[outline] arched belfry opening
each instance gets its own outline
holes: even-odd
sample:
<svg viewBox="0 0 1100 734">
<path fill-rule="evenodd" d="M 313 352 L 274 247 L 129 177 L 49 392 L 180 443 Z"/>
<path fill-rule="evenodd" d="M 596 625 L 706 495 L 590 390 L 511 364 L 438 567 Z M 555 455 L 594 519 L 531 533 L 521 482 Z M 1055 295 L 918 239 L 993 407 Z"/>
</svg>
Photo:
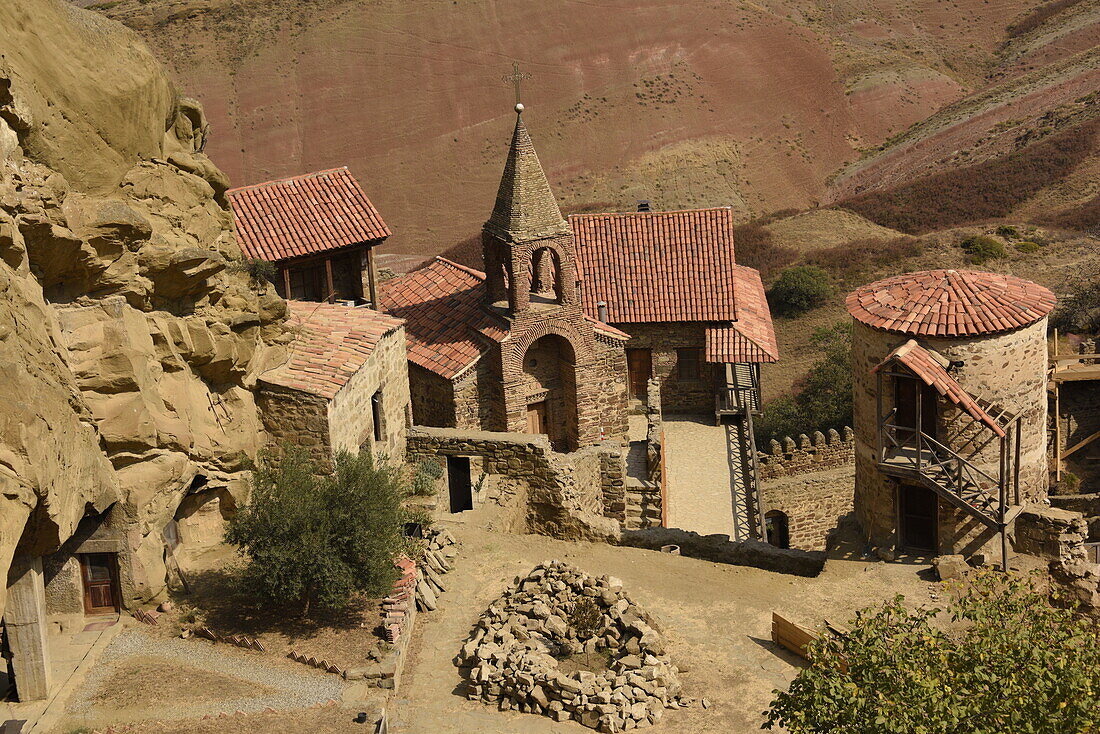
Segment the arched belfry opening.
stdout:
<svg viewBox="0 0 1100 734">
<path fill-rule="evenodd" d="M 537 339 L 527 348 L 522 361 L 523 394 L 526 400 L 527 432 L 547 435 L 557 451 L 570 451 L 577 447 L 578 435 L 577 385 L 576 380 L 576 353 L 569 341 L 562 336 L 551 334 Z"/>
<path fill-rule="evenodd" d="M 535 250 L 532 254 L 530 271 L 529 275 L 531 284 L 531 302 L 535 304 L 542 303 L 558 304 L 562 303 L 562 279 L 561 260 L 557 251 L 550 247 L 542 247 Z"/>
</svg>

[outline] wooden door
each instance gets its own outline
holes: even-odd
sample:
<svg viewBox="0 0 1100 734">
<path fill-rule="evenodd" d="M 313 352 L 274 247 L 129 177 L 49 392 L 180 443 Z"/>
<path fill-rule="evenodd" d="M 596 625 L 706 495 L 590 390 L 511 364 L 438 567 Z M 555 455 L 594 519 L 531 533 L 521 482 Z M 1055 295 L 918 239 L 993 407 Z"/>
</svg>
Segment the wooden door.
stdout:
<svg viewBox="0 0 1100 734">
<path fill-rule="evenodd" d="M 937 391 L 916 378 L 896 377 L 895 382 L 895 404 L 897 411 L 894 423 L 904 429 L 900 437 L 907 440 L 915 436 L 917 425 L 917 417 L 918 393 L 920 396 L 921 432 L 933 438 L 937 438 L 936 423 L 937 417 L 938 395 Z"/>
<path fill-rule="evenodd" d="M 94 553 L 78 555 L 81 568 L 84 596 L 85 614 L 102 614 L 118 612 L 117 593 L 117 556 L 112 553 Z"/>
<path fill-rule="evenodd" d="M 447 469 L 449 496 L 450 512 L 457 513 L 473 509 L 472 492 L 472 487 L 469 457 L 455 456 L 447 456 Z"/>
<path fill-rule="evenodd" d="M 647 383 L 652 374 L 652 353 L 650 349 L 638 348 L 628 348 L 626 351 L 631 397 L 645 401 L 647 393 Z"/>
<path fill-rule="evenodd" d="M 914 550 L 935 552 L 937 543 L 938 507 L 938 498 L 934 492 L 922 486 L 902 484 L 898 488 L 899 500 L 899 513 L 901 546 Z"/>
<path fill-rule="evenodd" d="M 527 405 L 527 432 L 535 434 L 544 434 L 548 432 L 548 413 L 546 400 Z"/>
</svg>

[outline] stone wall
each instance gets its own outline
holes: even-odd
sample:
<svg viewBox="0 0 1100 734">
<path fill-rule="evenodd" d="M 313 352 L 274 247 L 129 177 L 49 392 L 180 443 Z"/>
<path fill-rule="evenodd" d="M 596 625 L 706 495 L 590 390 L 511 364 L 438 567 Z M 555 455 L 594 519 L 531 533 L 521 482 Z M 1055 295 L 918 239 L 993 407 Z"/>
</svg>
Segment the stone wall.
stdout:
<svg viewBox="0 0 1100 734">
<path fill-rule="evenodd" d="M 620 543 L 625 546 L 657 550 L 670 545 L 678 546 L 681 555 L 720 563 L 754 567 L 776 572 L 811 577 L 817 576 L 824 568 L 826 557 L 823 552 L 792 549 L 781 549 L 767 543 L 754 540 L 731 541 L 729 535 L 719 534 L 702 536 L 694 532 L 671 528 L 651 528 L 642 530 L 624 531 Z"/>
<path fill-rule="evenodd" d="M 1016 552 L 1031 555 L 1048 561 L 1067 562 L 1084 560 L 1086 556 L 1085 545 L 1087 533 L 1087 526 L 1079 513 L 1034 505 L 1019 514 L 1015 522 L 1013 537 L 1013 548 Z"/>
<path fill-rule="evenodd" d="M 328 419 L 328 401 L 323 398 L 285 387 L 264 383 L 257 393 L 257 400 L 263 419 L 264 427 L 271 439 L 270 450 L 275 457 L 281 456 L 283 444 L 302 447 L 307 450 L 311 458 L 323 467 L 331 466 L 331 444 Z"/>
<path fill-rule="evenodd" d="M 412 409 L 413 424 L 434 427 L 455 427 L 456 404 L 460 403 L 456 396 L 455 385 L 445 378 L 410 362 L 408 366 L 408 376 Z M 476 404 L 476 391 L 473 397 Z"/>
<path fill-rule="evenodd" d="M 658 381 L 664 411 L 675 413 L 710 413 L 714 410 L 715 387 L 724 376 L 723 366 L 700 362 L 700 377 L 696 380 L 682 380 L 678 377 L 676 348 L 691 348 L 704 349 L 706 324 L 702 322 L 677 322 L 673 323 L 632 323 L 614 324 L 620 329 L 631 335 L 627 348 L 643 348 L 651 350 L 653 375 Z"/>
<path fill-rule="evenodd" d="M 618 539 L 619 524 L 603 515 L 601 484 L 593 474 L 601 464 L 599 447 L 569 454 L 555 453 L 545 435 L 460 430 L 422 427 L 414 427 L 409 434 L 407 448 L 408 460 L 413 463 L 431 457 L 451 455 L 479 457 L 483 472 L 493 479 L 503 478 L 511 486 L 510 493 L 519 499 L 526 498 L 527 530 L 561 539 L 607 541 Z"/>
<path fill-rule="evenodd" d="M 499 363 L 491 359 L 483 357 L 468 371 L 455 378 L 452 389 L 454 419 L 448 426 L 470 430 L 505 430 L 505 425 L 503 389 Z"/>
<path fill-rule="evenodd" d="M 1045 318 L 1027 327 L 1010 332 L 973 338 L 943 339 L 921 339 L 921 343 L 950 360 L 963 362 L 952 374 L 971 395 L 980 395 L 1005 409 L 1022 414 L 1020 481 L 1022 503 L 1044 499 L 1047 491 L 1046 338 L 1047 323 Z M 878 423 L 876 412 L 877 375 L 870 373 L 894 348 L 908 340 L 908 336 L 875 330 L 856 321 L 853 330 L 854 421 L 856 469 L 855 507 L 858 521 L 872 545 L 894 550 L 900 542 L 897 529 L 896 480 L 878 471 L 876 451 Z M 982 551 L 995 552 L 995 534 L 965 513 L 941 503 L 937 553 L 970 555 Z M 939 436 L 955 447 L 962 447 L 970 434 L 959 430 L 971 420 L 952 405 L 941 400 L 940 423 L 937 427 Z M 999 460 L 999 442 L 991 441 L 974 455 L 975 464 L 995 477 Z M 893 381 L 883 378 L 883 411 L 893 405 Z"/>
<path fill-rule="evenodd" d="M 843 519 L 851 515 L 853 507 L 854 467 L 854 437 L 851 429 L 846 427 L 842 433 L 831 429 L 825 434 L 819 431 L 810 436 L 803 434 L 796 440 L 787 436 L 781 441 L 771 440 L 766 450 L 759 451 L 761 497 L 765 513 L 780 512 L 787 518 L 789 544 L 791 548 L 816 551 L 826 549 L 830 537 Z"/>
<path fill-rule="evenodd" d="M 1062 453 L 1100 431 L 1100 384 L 1096 381 L 1062 382 L 1059 387 L 1058 409 L 1062 423 Z M 1090 444 L 1080 449 L 1064 460 L 1064 470 L 1075 474 L 1081 481 L 1080 492 L 1100 493 L 1100 440 L 1095 440 Z M 1054 410 L 1054 401 L 1050 400 L 1050 408 Z"/>
<path fill-rule="evenodd" d="M 595 340 L 595 361 L 593 366 L 595 373 L 592 377 L 595 396 L 591 404 L 597 420 L 599 436 L 605 441 L 625 440 L 628 435 L 628 410 L 629 394 L 627 364 L 622 341 L 602 337 L 597 334 Z"/>
<path fill-rule="evenodd" d="M 782 442 L 772 439 L 766 447 L 761 446 L 759 454 L 760 476 L 762 480 L 772 479 L 818 471 L 823 471 L 853 464 L 854 460 L 854 434 L 851 428 L 845 427 L 842 434 L 834 429 L 829 429 L 827 434 L 816 430 L 812 437 L 802 434 L 798 437 L 797 443 L 792 437 L 785 437 Z"/>
<path fill-rule="evenodd" d="M 381 337 L 365 364 L 354 374 L 332 399 L 328 409 L 328 421 L 332 451 L 343 450 L 355 453 L 368 444 L 376 457 L 385 456 L 399 460 L 404 456 L 410 398 L 410 393 L 404 328 L 399 328 Z M 381 419 L 382 441 L 375 443 L 373 433 L 373 408 L 372 397 L 379 390 L 381 394 L 382 412 Z"/>
<path fill-rule="evenodd" d="M 617 447 L 607 446 L 600 454 L 601 469 L 600 484 L 603 501 L 604 515 L 614 519 L 625 526 L 626 518 L 626 490 L 625 485 L 627 477 L 626 466 L 626 459 L 628 447 L 625 443 Z"/>
</svg>

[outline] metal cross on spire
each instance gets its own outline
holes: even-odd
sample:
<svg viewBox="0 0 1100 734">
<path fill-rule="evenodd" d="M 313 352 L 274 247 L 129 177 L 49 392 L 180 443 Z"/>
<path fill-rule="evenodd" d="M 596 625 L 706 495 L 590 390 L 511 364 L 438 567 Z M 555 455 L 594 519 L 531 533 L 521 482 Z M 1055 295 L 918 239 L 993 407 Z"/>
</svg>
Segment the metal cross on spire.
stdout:
<svg viewBox="0 0 1100 734">
<path fill-rule="evenodd" d="M 503 81 L 513 84 L 515 89 L 516 103 L 518 107 L 521 103 L 521 81 L 525 79 L 530 79 L 532 74 L 520 71 L 518 61 L 514 61 L 513 66 L 513 72 L 502 77 Z"/>
</svg>

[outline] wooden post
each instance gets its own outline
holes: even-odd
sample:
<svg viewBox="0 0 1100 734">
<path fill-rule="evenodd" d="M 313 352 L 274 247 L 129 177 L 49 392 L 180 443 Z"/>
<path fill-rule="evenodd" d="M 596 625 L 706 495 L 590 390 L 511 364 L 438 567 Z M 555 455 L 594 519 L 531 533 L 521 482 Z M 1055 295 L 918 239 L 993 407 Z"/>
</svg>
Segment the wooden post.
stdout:
<svg viewBox="0 0 1100 734">
<path fill-rule="evenodd" d="M 1022 416 L 1018 416 L 1015 422 L 1014 435 L 1014 439 L 1015 443 L 1013 475 L 1014 495 L 1014 504 L 1018 505 L 1021 504 L 1020 491 L 1020 466 L 1022 450 L 1021 443 Z"/>
<path fill-rule="evenodd" d="M 1059 383 L 1055 378 L 1054 385 L 1054 449 L 1053 454 L 1054 458 L 1056 481 L 1060 481 L 1062 470 L 1062 436 L 1060 412 L 1060 387 Z"/>
<path fill-rule="evenodd" d="M 916 394 L 916 441 L 917 463 L 917 470 L 919 474 L 922 466 L 922 416 L 923 408 L 922 404 L 923 388 L 918 382 Z"/>
<path fill-rule="evenodd" d="M 1007 525 L 1005 521 L 1006 517 L 1007 487 L 1007 462 L 1008 458 L 1006 438 L 1000 440 L 1001 468 L 999 479 L 999 515 L 1001 540 L 1002 572 L 1007 572 L 1008 568 Z"/>
<path fill-rule="evenodd" d="M 883 462 L 885 458 L 884 453 L 883 431 L 885 430 L 884 425 L 882 391 L 883 381 L 881 371 L 875 374 L 877 378 L 876 401 L 876 458 L 878 462 Z"/>
<path fill-rule="evenodd" d="M 290 274 L 289 271 L 289 267 L 283 267 L 282 271 L 285 295 L 285 299 L 290 300 L 292 299 Z"/>
<path fill-rule="evenodd" d="M 325 257 L 325 264 L 327 288 L 327 294 L 324 300 L 331 303 L 335 301 L 335 290 L 332 266 L 332 262 L 330 257 Z"/>
<path fill-rule="evenodd" d="M 378 311 L 379 307 L 377 292 L 377 277 L 374 254 L 374 248 L 369 246 L 367 250 L 366 258 L 370 307 Z"/>
</svg>

